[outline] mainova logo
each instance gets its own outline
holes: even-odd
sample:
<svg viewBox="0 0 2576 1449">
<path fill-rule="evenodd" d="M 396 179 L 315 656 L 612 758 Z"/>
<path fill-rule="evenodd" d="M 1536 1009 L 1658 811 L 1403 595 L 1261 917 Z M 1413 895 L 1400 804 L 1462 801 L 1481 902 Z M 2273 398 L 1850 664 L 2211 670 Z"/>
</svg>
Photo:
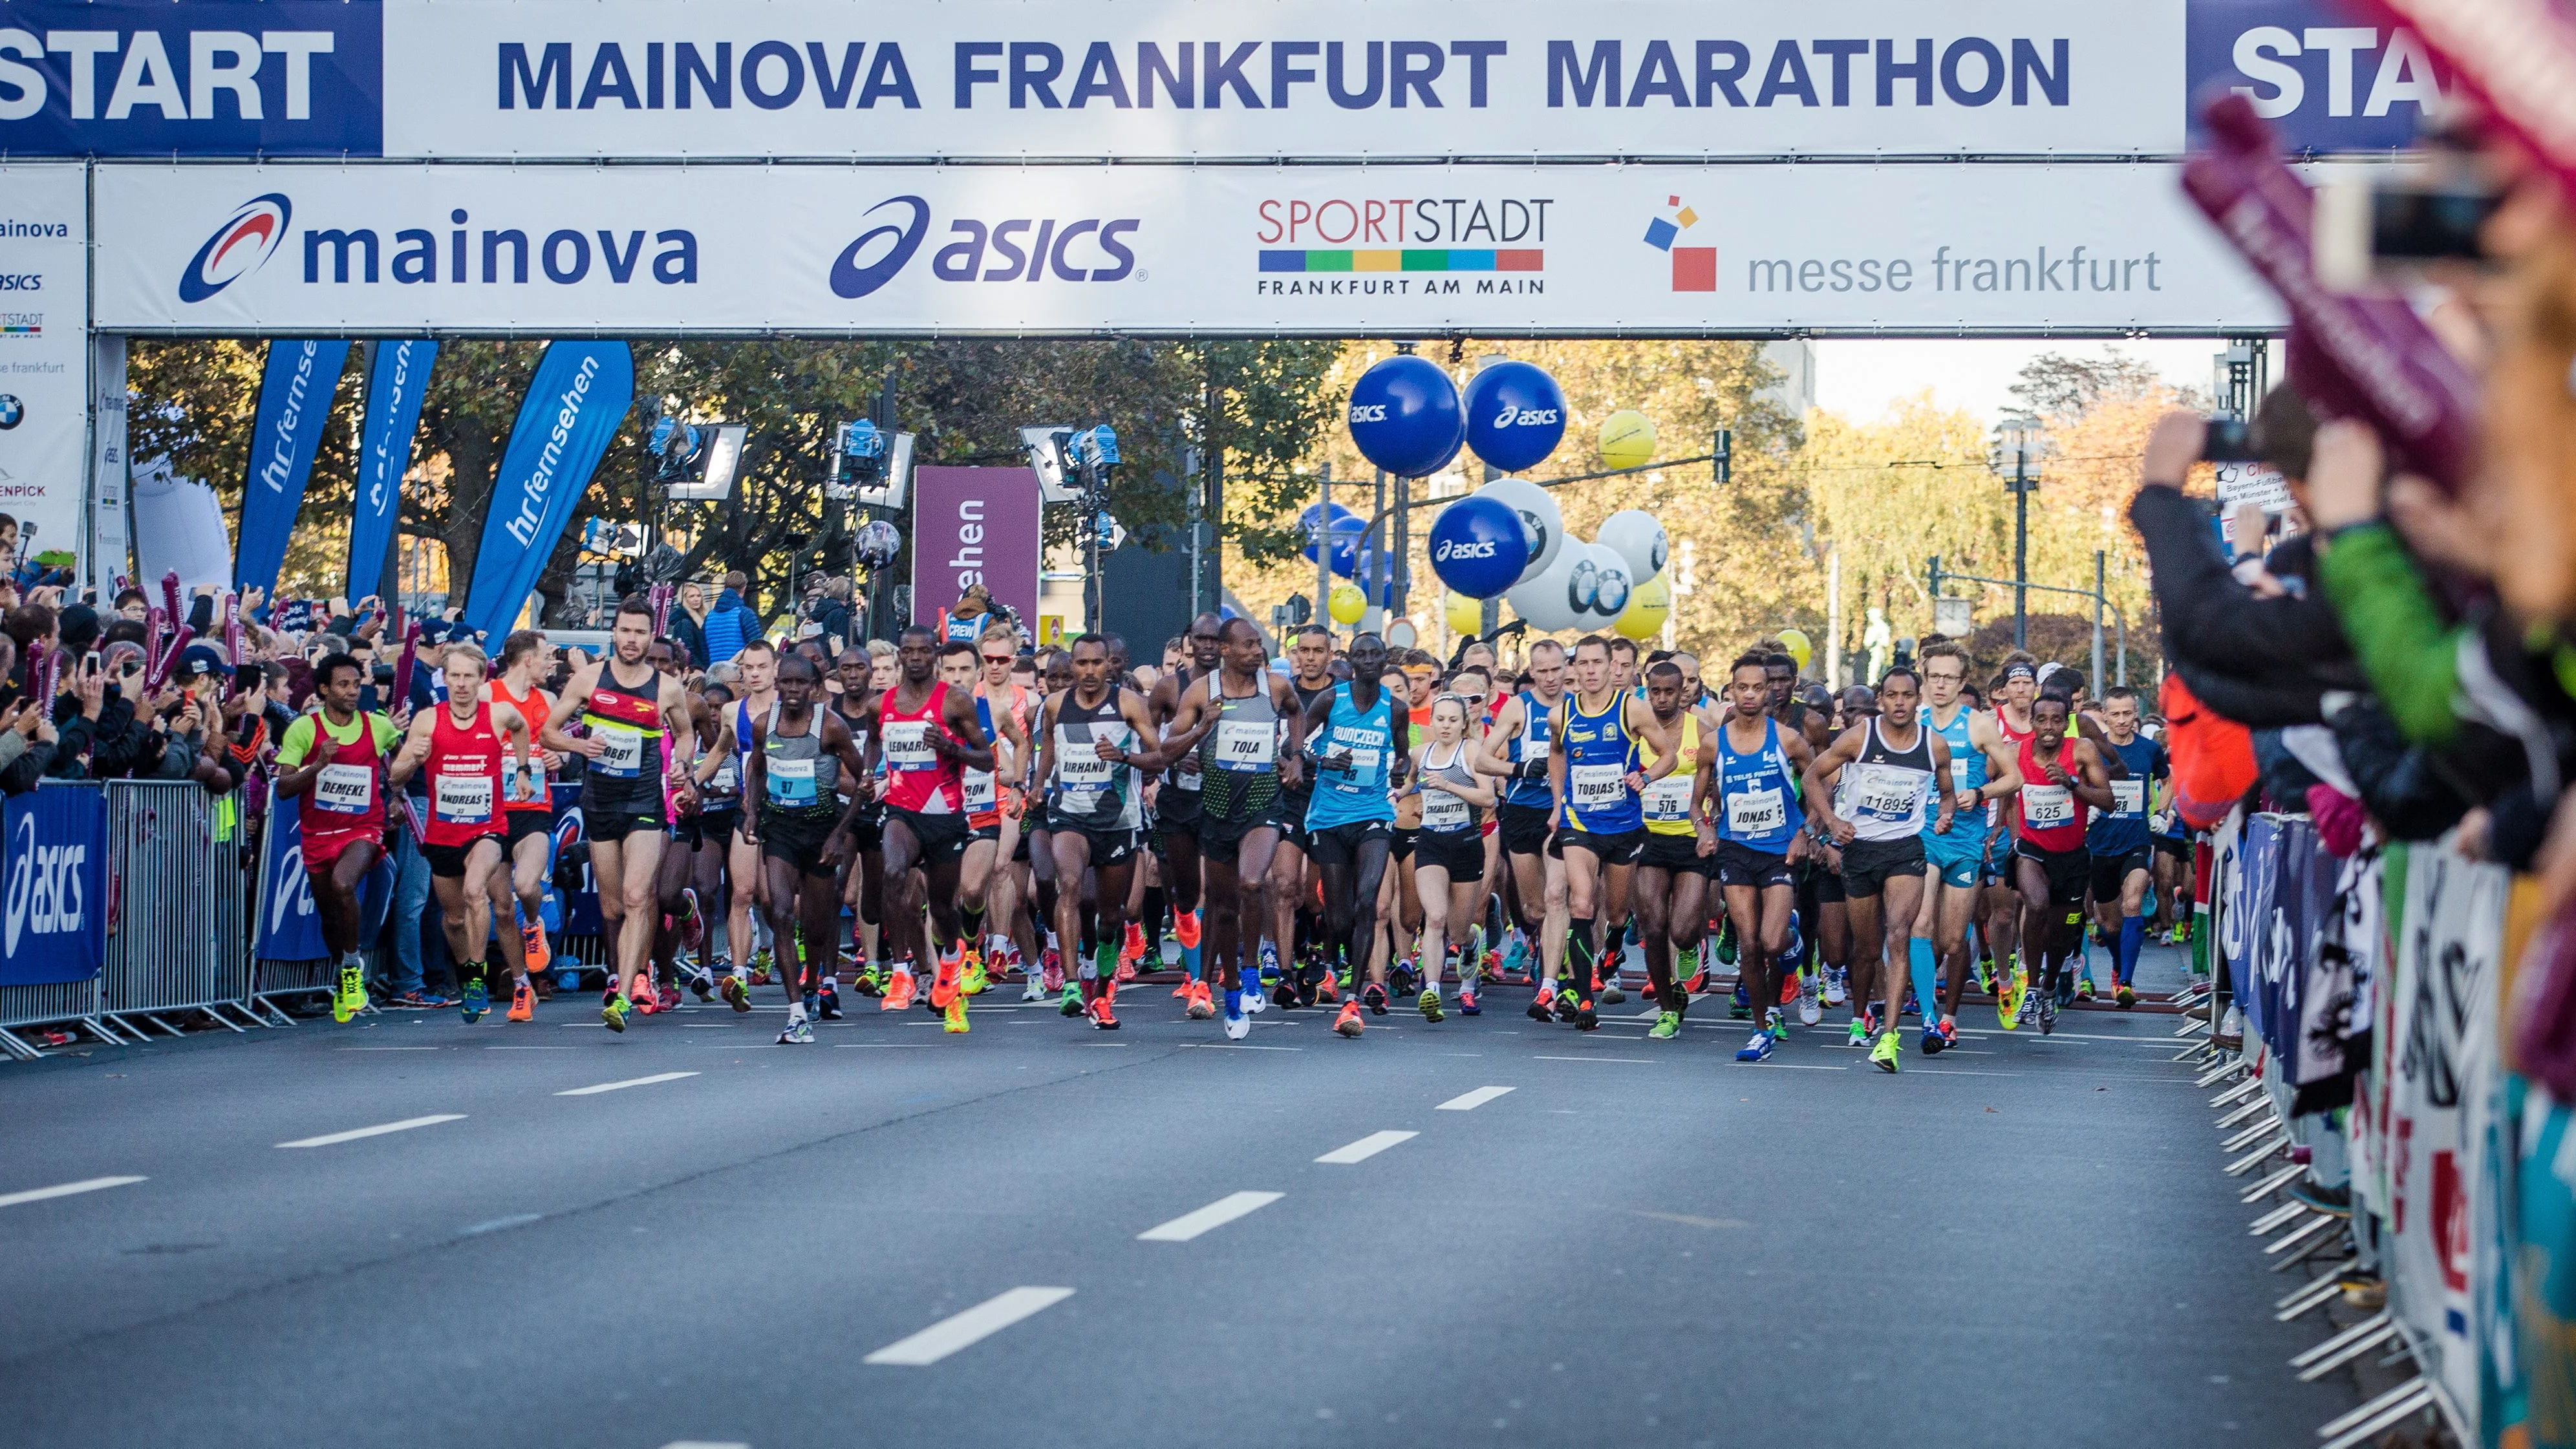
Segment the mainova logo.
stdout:
<svg viewBox="0 0 2576 1449">
<path fill-rule="evenodd" d="M 948 224 L 949 241 L 934 254 L 930 268 L 936 279 L 949 282 L 1009 282 L 1015 281 L 1116 282 L 1136 275 L 1136 256 L 1123 239 L 1141 228 L 1140 218 L 1030 218 L 993 220 L 958 218 Z M 931 218 L 928 203 L 919 196 L 898 196 L 868 209 L 863 219 L 898 207 L 907 209 L 862 232 L 834 259 L 828 280 L 835 294 L 851 301 L 873 294 L 899 274 L 923 245 Z"/>
<path fill-rule="evenodd" d="M 86 859 L 86 845 L 37 845 L 35 819 L 32 812 L 20 818 L 14 861 L 6 886 L 5 922 L 0 924 L 7 955 L 16 955 L 22 934 L 58 934 L 82 930 L 85 904 L 79 872 Z"/>
<path fill-rule="evenodd" d="M 177 293 L 183 302 L 198 303 L 213 297 L 236 280 L 259 268 L 284 242 L 292 209 L 290 200 L 281 193 L 268 193 L 249 200 L 216 229 L 182 273 Z"/>
</svg>

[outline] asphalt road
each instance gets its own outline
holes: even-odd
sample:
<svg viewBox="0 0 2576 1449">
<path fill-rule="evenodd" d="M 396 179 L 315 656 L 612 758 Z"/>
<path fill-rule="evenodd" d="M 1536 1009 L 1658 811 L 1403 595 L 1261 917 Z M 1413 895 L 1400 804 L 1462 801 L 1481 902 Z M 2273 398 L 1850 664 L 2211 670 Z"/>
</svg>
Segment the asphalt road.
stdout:
<svg viewBox="0 0 2576 1449">
<path fill-rule="evenodd" d="M 2046 1041 L 1971 1010 L 1962 1049 L 1885 1076 L 1842 1045 L 1834 1012 L 1757 1067 L 1731 1060 L 1744 1030 L 1706 1000 L 1679 1042 L 1648 1042 L 1634 1001 L 1594 1035 L 1527 1021 L 1509 990 L 1478 1020 L 1384 1016 L 1356 1043 L 1331 1036 L 1323 1012 L 1267 1012 L 1239 1048 L 1155 988 L 1129 989 L 1115 1035 L 1016 1002 L 1016 987 L 981 998 L 968 1038 L 947 1039 L 927 1013 L 854 1012 L 808 1049 L 772 1046 L 784 1008 L 772 990 L 752 1016 L 695 1007 L 609 1036 L 574 995 L 523 1027 L 412 1013 L 0 1070 L 0 1251 L 14 1289 L 0 1304 L 0 1443 L 35 1445 L 950 1445 L 1974 1445 L 2297 1444 L 2354 1401 L 2348 1384 L 2296 1385 L 2283 1361 L 2321 1336 L 2314 1322 L 2284 1326 L 2188 1069 L 2171 1062 L 2173 1017 L 2071 1011 Z M 139 1180 L 30 1201 L 32 1190 L 110 1178 Z"/>
</svg>

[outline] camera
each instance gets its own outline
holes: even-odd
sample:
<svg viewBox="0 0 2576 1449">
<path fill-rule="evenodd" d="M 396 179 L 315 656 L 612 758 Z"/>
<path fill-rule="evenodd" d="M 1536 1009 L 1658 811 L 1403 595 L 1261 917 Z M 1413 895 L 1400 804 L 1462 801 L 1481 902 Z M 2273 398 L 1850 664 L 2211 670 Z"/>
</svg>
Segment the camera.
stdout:
<svg viewBox="0 0 2576 1449">
<path fill-rule="evenodd" d="M 2391 272 L 2401 273 L 2430 262 L 2486 262 L 2481 233 L 2505 195 L 2477 156 L 2436 139 L 2422 159 L 2368 179 L 2331 180 L 2318 188 L 2314 216 L 2313 264 L 2321 281 L 2337 290 L 2354 291 Z"/>
<path fill-rule="evenodd" d="M 2225 417 L 2208 419 L 2201 459 L 2212 463 L 2248 463 L 2258 461 L 2251 434 L 2251 424 L 2244 420 Z"/>
</svg>

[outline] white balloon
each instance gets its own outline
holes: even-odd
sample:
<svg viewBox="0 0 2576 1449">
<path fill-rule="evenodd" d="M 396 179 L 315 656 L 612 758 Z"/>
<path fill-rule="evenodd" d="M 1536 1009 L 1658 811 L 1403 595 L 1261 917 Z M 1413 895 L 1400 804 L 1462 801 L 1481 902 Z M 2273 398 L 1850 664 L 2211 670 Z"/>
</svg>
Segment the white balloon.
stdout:
<svg viewBox="0 0 2576 1449">
<path fill-rule="evenodd" d="M 1569 596 L 1570 577 L 1581 547 L 1559 548 L 1555 566 L 1535 578 L 1526 578 L 1505 593 L 1504 598 L 1518 617 L 1540 632 L 1553 633 L 1584 627 L 1589 619 L 1574 608 Z"/>
<path fill-rule="evenodd" d="M 1569 603 L 1574 603 L 1582 614 L 1584 627 L 1595 627 L 1615 620 L 1626 606 L 1637 582 L 1627 562 L 1617 551 L 1600 542 L 1584 543 L 1577 541 L 1569 547 L 1569 552 L 1580 551 L 1569 593 Z M 1589 572 L 1588 589 L 1584 573 Z"/>
<path fill-rule="evenodd" d="M 1615 513 L 1604 521 L 1597 535 L 1597 542 L 1615 552 L 1626 562 L 1631 581 L 1638 584 L 1661 573 L 1666 565 L 1669 547 L 1667 532 L 1656 516 L 1642 510 L 1630 509 Z"/>
<path fill-rule="evenodd" d="M 1565 530 L 1560 510 L 1547 490 L 1525 480 L 1505 477 L 1486 484 L 1476 492 L 1504 503 L 1521 516 L 1530 560 L 1515 584 L 1524 586 L 1544 574 L 1563 551 Z"/>
</svg>

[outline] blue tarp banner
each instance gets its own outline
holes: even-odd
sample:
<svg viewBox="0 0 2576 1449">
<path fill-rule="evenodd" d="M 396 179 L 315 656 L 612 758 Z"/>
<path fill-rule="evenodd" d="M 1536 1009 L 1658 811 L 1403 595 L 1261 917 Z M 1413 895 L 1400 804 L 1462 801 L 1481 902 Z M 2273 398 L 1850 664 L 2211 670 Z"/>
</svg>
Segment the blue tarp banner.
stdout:
<svg viewBox="0 0 2576 1449">
<path fill-rule="evenodd" d="M 254 954 L 261 959 L 289 961 L 325 960 L 330 954 L 323 941 L 319 920 L 301 851 L 300 798 L 272 794 L 263 844 L 262 894 Z M 361 892 L 361 945 L 372 945 L 377 936 L 392 897 L 393 869 L 389 857 L 379 857 Z"/>
<path fill-rule="evenodd" d="M 52 787 L 10 797 L 0 807 L 0 986 L 55 984 L 92 979 L 102 969 L 107 911 L 105 802 L 96 788 Z"/>
<path fill-rule="evenodd" d="M 258 587 L 272 596 L 321 438 L 329 423 L 331 404 L 350 344 L 344 341 L 281 339 L 269 344 L 244 488 L 234 571 L 236 588 Z"/>
<path fill-rule="evenodd" d="M 164 0 L 22 0 L 7 7 L 7 24 L 0 45 L 0 152 L 21 156 L 372 156 L 381 152 L 383 6 L 339 0 L 191 0 L 183 7 Z"/>
<path fill-rule="evenodd" d="M 385 556 L 398 521 L 401 482 L 410 462 L 418 420 L 438 345 L 434 340 L 416 339 L 378 344 L 366 388 L 362 440 L 355 491 L 346 597 L 352 601 L 381 592 Z"/>
<path fill-rule="evenodd" d="M 463 616 L 465 627 L 482 632 L 495 645 L 519 614 L 633 398 L 633 362 L 626 342 L 553 342 L 539 362 L 498 470 Z"/>
</svg>

